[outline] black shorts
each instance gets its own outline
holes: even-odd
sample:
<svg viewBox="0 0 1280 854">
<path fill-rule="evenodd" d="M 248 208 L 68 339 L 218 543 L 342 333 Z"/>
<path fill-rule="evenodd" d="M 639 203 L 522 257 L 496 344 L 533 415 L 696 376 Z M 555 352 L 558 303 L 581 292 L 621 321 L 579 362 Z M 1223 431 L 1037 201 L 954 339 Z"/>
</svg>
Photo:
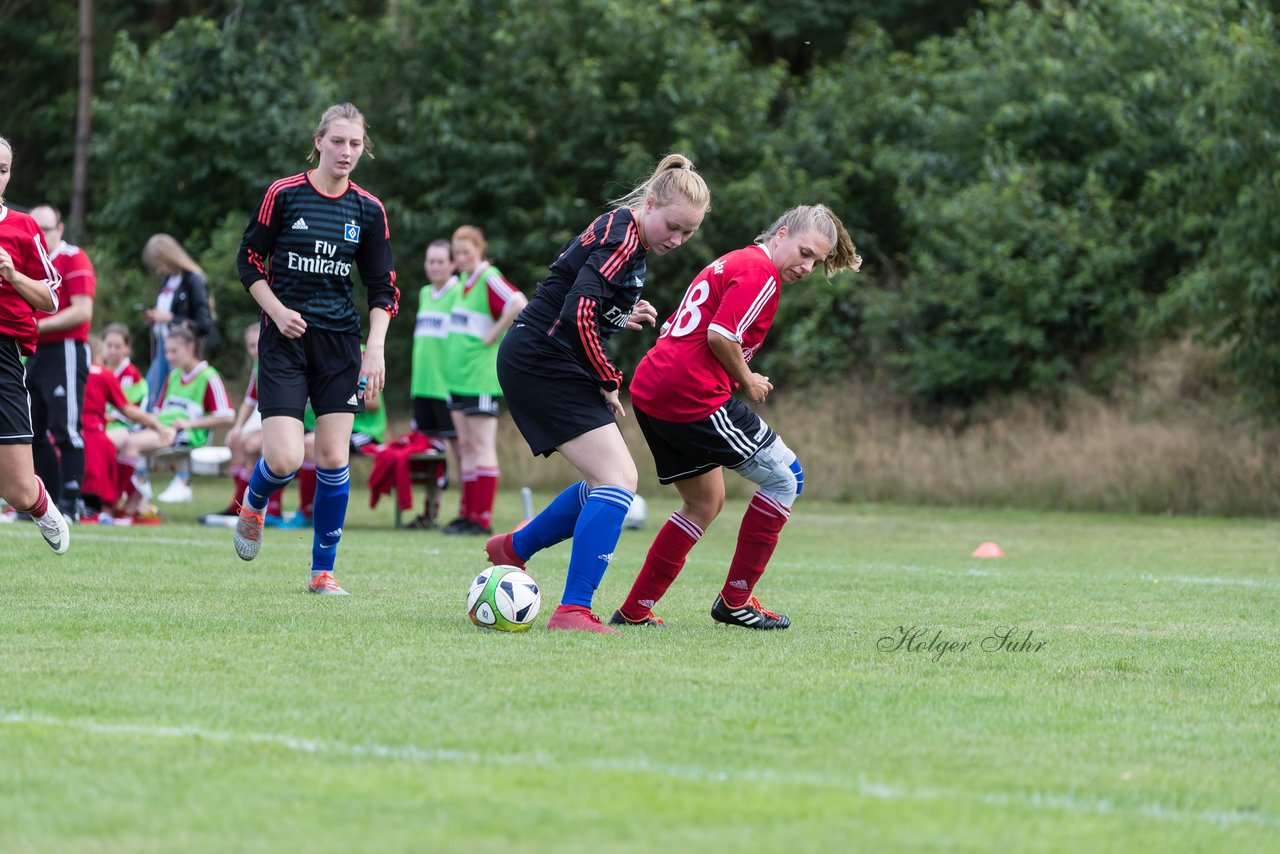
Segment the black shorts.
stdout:
<svg viewBox="0 0 1280 854">
<path fill-rule="evenodd" d="M 412 409 L 414 427 L 417 431 L 429 437 L 456 438 L 457 433 L 452 421 L 447 401 L 439 398 L 412 397 Z"/>
<path fill-rule="evenodd" d="M 21 349 L 16 339 L 0 334 L 0 444 L 31 444 L 33 436 L 30 401 L 26 386 L 25 369 L 21 359 Z"/>
<path fill-rule="evenodd" d="M 88 343 L 69 340 L 39 344 L 34 355 L 30 357 L 26 365 L 27 388 L 30 395 L 33 432 L 43 444 L 46 432 L 52 434 L 54 443 L 63 448 L 68 446 L 82 448 L 84 444 L 82 433 L 82 407 L 89 370 L 90 356 Z"/>
<path fill-rule="evenodd" d="M 357 389 L 362 360 L 359 336 L 310 327 L 299 339 L 289 339 L 282 335 L 273 322 L 263 319 L 259 342 L 258 397 L 261 417 L 286 416 L 302 420 L 308 399 L 317 417 L 333 413 L 355 413 L 363 409 Z"/>
<path fill-rule="evenodd" d="M 500 410 L 501 396 L 485 395 L 460 395 L 451 393 L 447 405 L 449 412 L 460 412 L 469 416 L 475 415 L 497 417 Z"/>
<path fill-rule="evenodd" d="M 507 406 L 517 427 L 535 455 L 550 456 L 561 444 L 600 427 L 616 423 L 615 417 L 605 400 L 596 381 L 563 347 L 525 324 L 516 323 L 503 339 L 499 348 L 497 370 Z"/>
<path fill-rule="evenodd" d="M 692 422 L 672 422 L 654 418 L 635 407 L 635 416 L 654 458 L 659 481 L 664 484 L 695 477 L 721 466 L 731 468 L 741 465 L 774 441 L 777 433 L 753 411 L 736 398 L 730 398 L 721 408 L 706 418 Z"/>
</svg>

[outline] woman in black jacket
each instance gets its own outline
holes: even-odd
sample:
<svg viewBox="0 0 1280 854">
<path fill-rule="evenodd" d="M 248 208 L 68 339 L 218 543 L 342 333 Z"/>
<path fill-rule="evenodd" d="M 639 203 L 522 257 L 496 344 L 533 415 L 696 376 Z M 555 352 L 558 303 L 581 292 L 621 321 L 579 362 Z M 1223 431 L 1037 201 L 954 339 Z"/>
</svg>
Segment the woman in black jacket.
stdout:
<svg viewBox="0 0 1280 854">
<path fill-rule="evenodd" d="M 143 249 L 143 260 L 152 271 L 161 277 L 161 288 L 154 307 L 145 309 L 142 315 L 151 328 L 152 360 L 147 376 L 149 387 L 148 409 L 152 408 L 170 368 L 164 354 L 164 344 L 170 324 L 185 321 L 194 327 L 199 336 L 198 351 L 203 353 L 216 349 L 220 339 L 214 322 L 207 280 L 202 269 L 172 236 L 163 233 L 152 235 Z"/>
</svg>

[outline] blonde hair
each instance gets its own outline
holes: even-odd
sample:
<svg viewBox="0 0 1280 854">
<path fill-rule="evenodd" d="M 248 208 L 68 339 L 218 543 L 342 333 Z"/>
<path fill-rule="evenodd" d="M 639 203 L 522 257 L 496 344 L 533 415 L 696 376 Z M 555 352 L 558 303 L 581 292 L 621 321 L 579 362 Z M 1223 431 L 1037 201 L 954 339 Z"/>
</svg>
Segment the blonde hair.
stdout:
<svg viewBox="0 0 1280 854">
<path fill-rule="evenodd" d="M 149 238 L 144 247 L 142 255 L 144 262 L 153 267 L 158 260 L 172 268 L 205 276 L 204 271 L 184 249 L 178 241 L 168 234 L 158 233 Z"/>
<path fill-rule="evenodd" d="M 480 257 L 484 258 L 487 245 L 483 231 L 478 227 L 471 225 L 462 225 L 455 230 L 450 241 L 466 240 L 474 243 L 477 247 Z M 452 258 L 452 248 L 450 243 L 450 253 Z"/>
<path fill-rule="evenodd" d="M 846 269 L 856 272 L 860 269 L 862 261 L 853 242 L 838 216 L 824 204 L 798 206 L 789 210 L 780 217 L 766 230 L 757 237 L 756 243 L 764 244 L 785 226 L 790 234 L 816 232 L 826 237 L 832 246 L 824 261 L 824 271 L 828 277 Z"/>
<path fill-rule="evenodd" d="M 9 152 L 11 161 L 12 161 L 13 153 L 12 147 L 6 138 L 0 136 L 0 145 L 3 145 Z M 0 193 L 0 204 L 4 202 L 3 193 Z"/>
<path fill-rule="evenodd" d="M 699 207 L 705 212 L 711 208 L 711 196 L 709 188 L 688 157 L 678 153 L 665 155 L 650 177 L 624 196 L 611 201 L 612 205 L 639 208 L 649 199 L 653 199 L 655 207 L 666 207 L 683 201 Z"/>
<path fill-rule="evenodd" d="M 373 143 L 368 134 L 368 124 L 360 110 L 350 103 L 343 103 L 326 108 L 312 135 L 313 147 L 307 158 L 308 163 L 319 156 L 319 149 L 314 140 L 325 135 L 334 121 L 343 120 L 359 122 L 364 130 L 363 137 L 363 145 L 364 153 L 372 159 L 374 158 L 373 149 Z"/>
</svg>

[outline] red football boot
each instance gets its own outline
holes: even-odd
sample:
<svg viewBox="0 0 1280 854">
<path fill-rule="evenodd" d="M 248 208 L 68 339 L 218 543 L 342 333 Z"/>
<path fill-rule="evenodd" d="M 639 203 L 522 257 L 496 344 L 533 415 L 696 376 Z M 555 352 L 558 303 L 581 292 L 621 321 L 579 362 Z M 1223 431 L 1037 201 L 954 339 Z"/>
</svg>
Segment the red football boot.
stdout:
<svg viewBox="0 0 1280 854">
<path fill-rule="evenodd" d="M 599 617 L 586 608 L 581 606 L 563 604 L 557 607 L 547 624 L 548 629 L 573 630 L 610 634 L 618 634 L 618 630 L 603 624 Z"/>
</svg>

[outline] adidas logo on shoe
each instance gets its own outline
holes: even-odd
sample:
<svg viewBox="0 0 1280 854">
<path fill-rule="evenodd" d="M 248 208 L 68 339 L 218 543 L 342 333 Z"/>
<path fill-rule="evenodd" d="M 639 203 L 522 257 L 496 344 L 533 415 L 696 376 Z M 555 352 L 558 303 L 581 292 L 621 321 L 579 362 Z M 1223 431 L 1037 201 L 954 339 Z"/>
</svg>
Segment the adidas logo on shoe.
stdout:
<svg viewBox="0 0 1280 854">
<path fill-rule="evenodd" d="M 292 230 L 308 230 L 308 227 L 306 223 L 304 218 L 300 217 L 292 224 Z"/>
</svg>

